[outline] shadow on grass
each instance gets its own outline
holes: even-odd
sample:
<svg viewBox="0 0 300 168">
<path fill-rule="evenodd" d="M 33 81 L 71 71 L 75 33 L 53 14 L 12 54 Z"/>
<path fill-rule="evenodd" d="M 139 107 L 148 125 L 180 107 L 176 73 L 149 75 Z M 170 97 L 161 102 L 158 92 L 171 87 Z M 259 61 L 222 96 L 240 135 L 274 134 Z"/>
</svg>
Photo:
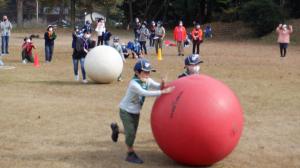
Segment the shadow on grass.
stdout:
<svg viewBox="0 0 300 168">
<path fill-rule="evenodd" d="M 82 81 L 73 81 L 75 80 L 63 81 L 55 80 L 51 81 L 47 80 L 48 81 L 44 80 L 46 81 L 18 81 L 24 83 L 40 84 L 51 85 L 62 86 L 66 85 L 77 86 L 89 86 L 104 85 L 108 85 L 106 84 L 101 84 L 90 81 L 86 84 L 82 83 Z"/>
<path fill-rule="evenodd" d="M 115 144 L 110 141 L 99 141 L 95 142 L 91 142 L 79 144 L 71 142 L 60 142 L 53 145 L 60 147 L 66 146 L 69 152 L 49 152 L 32 154 L 28 155 L 24 154 L 13 154 L 4 156 L 4 158 L 16 159 L 20 159 L 26 161 L 43 162 L 47 161 L 52 162 L 64 162 L 72 165 L 75 167 L 90 168 L 102 167 L 106 168 L 133 167 L 162 167 L 166 168 L 183 167 L 188 167 L 179 164 L 175 162 L 170 159 L 160 151 L 157 151 L 157 148 L 149 147 L 148 149 L 136 147 L 136 150 L 138 154 L 145 162 L 141 165 L 132 164 L 125 161 L 126 153 L 123 143 L 119 143 Z M 75 149 L 69 149 L 73 147 Z"/>
</svg>

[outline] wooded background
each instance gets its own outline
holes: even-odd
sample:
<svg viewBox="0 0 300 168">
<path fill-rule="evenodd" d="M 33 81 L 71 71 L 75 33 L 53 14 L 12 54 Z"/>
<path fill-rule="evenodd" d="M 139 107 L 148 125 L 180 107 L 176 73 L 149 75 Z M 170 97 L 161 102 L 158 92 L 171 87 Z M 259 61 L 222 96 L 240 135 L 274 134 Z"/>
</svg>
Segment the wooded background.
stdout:
<svg viewBox="0 0 300 168">
<path fill-rule="evenodd" d="M 74 25 L 81 21 L 84 17 L 85 13 L 98 12 L 104 15 L 110 20 L 123 23 L 124 28 L 133 22 L 135 17 L 149 22 L 153 20 L 161 20 L 166 27 L 171 27 L 177 24 L 179 20 L 183 20 L 186 26 L 192 26 L 194 21 L 199 22 L 202 24 L 216 21 L 231 22 L 241 20 L 247 23 L 255 29 L 260 25 L 257 31 L 262 34 L 268 33 L 270 28 L 266 31 L 260 29 L 265 29 L 265 27 L 273 27 L 280 22 L 283 23 L 288 19 L 300 17 L 300 0 L 0 0 L 0 14 L 9 16 L 10 20 L 17 23 L 18 27 L 23 27 L 25 23 L 29 21 L 33 24 L 35 20 L 38 22 L 48 23 L 57 20 L 61 21 L 64 20 L 68 21 L 70 25 Z M 266 26 L 264 24 L 270 24 Z"/>
</svg>

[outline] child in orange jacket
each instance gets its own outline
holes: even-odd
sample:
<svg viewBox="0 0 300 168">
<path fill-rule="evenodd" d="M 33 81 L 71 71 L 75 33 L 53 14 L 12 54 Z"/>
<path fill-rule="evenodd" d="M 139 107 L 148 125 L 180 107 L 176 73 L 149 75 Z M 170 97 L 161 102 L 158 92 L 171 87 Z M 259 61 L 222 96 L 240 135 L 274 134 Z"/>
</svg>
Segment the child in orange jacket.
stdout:
<svg viewBox="0 0 300 168">
<path fill-rule="evenodd" d="M 203 33 L 202 31 L 199 23 L 197 23 L 195 28 L 193 29 L 192 33 L 193 49 L 193 54 L 198 54 L 199 56 L 200 52 L 200 45 L 203 41 Z M 196 48 L 197 46 L 197 52 L 195 52 Z"/>
</svg>

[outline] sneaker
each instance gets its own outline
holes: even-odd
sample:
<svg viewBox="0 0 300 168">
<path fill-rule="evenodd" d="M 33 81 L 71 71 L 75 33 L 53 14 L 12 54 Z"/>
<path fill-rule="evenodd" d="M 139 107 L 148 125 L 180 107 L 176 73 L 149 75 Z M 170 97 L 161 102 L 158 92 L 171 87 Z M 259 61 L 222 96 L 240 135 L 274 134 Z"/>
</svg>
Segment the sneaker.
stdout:
<svg viewBox="0 0 300 168">
<path fill-rule="evenodd" d="M 124 80 L 121 78 L 122 77 L 118 78 L 118 80 L 116 81 L 121 82 Z"/>
<path fill-rule="evenodd" d="M 111 137 L 113 142 L 117 142 L 118 140 L 119 131 L 119 127 L 118 127 L 117 123 L 111 123 L 112 134 Z"/>
<path fill-rule="evenodd" d="M 75 75 L 75 81 L 79 81 L 79 75 Z"/>
<path fill-rule="evenodd" d="M 144 161 L 142 160 L 137 156 L 135 152 L 128 152 L 126 159 L 126 161 L 133 163 L 140 164 L 144 163 Z"/>
<path fill-rule="evenodd" d="M 25 59 L 21 62 L 24 64 L 27 64 L 27 61 Z"/>
<path fill-rule="evenodd" d="M 88 82 L 89 81 L 85 79 L 82 81 L 83 84 L 87 84 Z"/>
</svg>

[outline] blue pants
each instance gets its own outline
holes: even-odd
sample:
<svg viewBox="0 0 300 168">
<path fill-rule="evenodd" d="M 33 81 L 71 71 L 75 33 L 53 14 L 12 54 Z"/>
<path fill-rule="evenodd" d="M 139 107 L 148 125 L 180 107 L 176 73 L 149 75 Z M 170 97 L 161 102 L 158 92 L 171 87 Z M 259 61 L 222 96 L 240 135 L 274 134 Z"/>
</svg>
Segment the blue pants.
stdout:
<svg viewBox="0 0 300 168">
<path fill-rule="evenodd" d="M 109 40 L 105 40 L 104 42 L 104 46 L 105 45 L 109 46 Z"/>
<path fill-rule="evenodd" d="M 77 77 L 78 73 L 78 66 L 79 62 L 80 62 L 82 74 L 83 81 L 84 80 L 86 79 L 86 74 L 84 66 L 85 58 L 80 58 L 82 59 L 73 59 L 74 71 L 74 73 Z"/>
<path fill-rule="evenodd" d="M 9 53 L 8 50 L 9 36 L 2 36 L 2 44 L 1 48 L 2 50 L 2 54 L 8 54 Z"/>
<path fill-rule="evenodd" d="M 45 60 L 49 62 L 51 62 L 53 54 L 54 46 L 55 45 L 45 45 Z"/>
</svg>

